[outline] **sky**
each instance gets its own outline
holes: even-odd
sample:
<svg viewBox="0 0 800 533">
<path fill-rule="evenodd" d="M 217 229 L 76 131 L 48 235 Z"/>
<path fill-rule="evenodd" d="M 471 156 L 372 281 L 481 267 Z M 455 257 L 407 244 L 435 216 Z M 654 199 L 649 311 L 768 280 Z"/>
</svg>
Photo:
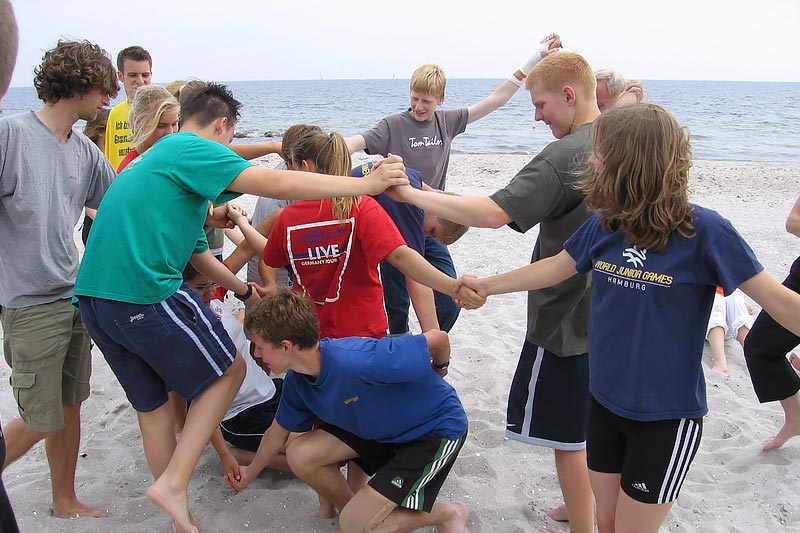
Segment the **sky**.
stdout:
<svg viewBox="0 0 800 533">
<path fill-rule="evenodd" d="M 294 0 L 286 3 L 273 0 L 131 0 L 122 3 L 105 0 L 12 0 L 20 31 L 20 46 L 12 86 L 32 86 L 33 70 L 59 38 L 87 39 L 100 45 L 114 58 L 119 50 L 134 43 L 147 48 L 153 57 L 153 80 L 157 82 L 194 78 L 218 81 L 341 78 L 406 78 L 422 63 L 438 63 L 450 78 L 506 78 L 531 55 L 540 39 L 552 31 L 561 35 L 565 48 L 583 54 L 594 68 L 612 68 L 633 79 L 785 81 L 800 82 L 800 0 L 673 0 L 669 1 L 529 0 L 439 0 L 408 2 L 365 0 Z"/>
</svg>

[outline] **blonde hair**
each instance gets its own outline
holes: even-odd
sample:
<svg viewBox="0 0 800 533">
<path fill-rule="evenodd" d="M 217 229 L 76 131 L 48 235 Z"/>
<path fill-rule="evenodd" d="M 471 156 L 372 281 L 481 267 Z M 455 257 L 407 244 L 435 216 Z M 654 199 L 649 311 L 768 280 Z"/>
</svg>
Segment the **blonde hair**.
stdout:
<svg viewBox="0 0 800 533">
<path fill-rule="evenodd" d="M 163 87 L 154 85 L 140 87 L 136 92 L 130 111 L 129 118 L 133 132 L 132 146 L 139 152 L 156 129 L 164 112 L 179 109 L 179 104 L 175 97 Z"/>
<path fill-rule="evenodd" d="M 288 155 L 292 163 L 298 164 L 304 160 L 313 162 L 318 173 L 340 176 L 350 176 L 351 164 L 350 152 L 344 139 L 340 134 L 334 132 L 326 134 L 320 130 L 315 131 L 313 129 L 295 141 Z M 353 207 L 358 205 L 361 197 L 338 197 L 332 199 L 333 214 L 336 219 L 342 222 L 349 218 Z"/>
<path fill-rule="evenodd" d="M 588 62 L 579 54 L 566 51 L 559 51 L 544 58 L 536 65 L 526 79 L 525 88 L 530 90 L 534 83 L 539 82 L 545 91 L 560 91 L 566 86 L 570 86 L 587 96 L 594 95 L 596 90 L 596 79 Z"/>
<path fill-rule="evenodd" d="M 586 171 L 587 176 L 580 185 L 586 196 L 586 204 L 600 214 L 603 226 L 607 231 L 622 231 L 627 241 L 641 249 L 663 252 L 674 232 L 687 239 L 694 236 L 692 207 L 688 200 L 688 172 L 691 166 L 691 148 L 687 132 L 667 110 L 657 104 L 638 103 L 613 108 L 598 117 L 592 127 L 594 153 L 599 160 L 595 167 Z"/>
<path fill-rule="evenodd" d="M 412 75 L 410 82 L 410 90 L 425 94 L 433 95 L 441 100 L 444 99 L 445 94 L 446 78 L 443 70 L 438 66 L 434 64 L 425 64 L 416 69 Z"/>
</svg>

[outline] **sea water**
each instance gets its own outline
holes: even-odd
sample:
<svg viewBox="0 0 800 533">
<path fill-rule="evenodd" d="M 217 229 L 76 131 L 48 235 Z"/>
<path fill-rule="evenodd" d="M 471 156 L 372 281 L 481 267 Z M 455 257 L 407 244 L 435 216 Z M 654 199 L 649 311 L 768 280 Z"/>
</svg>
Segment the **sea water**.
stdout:
<svg viewBox="0 0 800 533">
<path fill-rule="evenodd" d="M 666 107 L 691 131 L 693 158 L 709 160 L 768 161 L 800 161 L 800 83 L 645 80 L 646 99 Z M 264 133 L 281 132 L 294 123 L 317 124 L 327 131 L 337 131 L 346 136 L 364 131 L 375 125 L 382 117 L 405 110 L 408 105 L 408 80 L 315 80 L 226 82 L 243 106 L 237 132 L 246 137 L 236 142 L 252 142 L 265 139 Z M 536 154 L 554 138 L 544 123 L 535 123 L 528 91 L 521 90 L 503 108 L 472 124 L 452 144 L 455 153 L 491 153 Z M 498 79 L 450 79 L 447 84 L 447 97 L 443 108 L 455 108 L 469 106 L 492 92 L 503 81 Z M 32 87 L 10 88 L 3 102 L 3 115 L 39 108 L 40 104 Z M 121 90 L 116 102 L 125 97 Z"/>
</svg>

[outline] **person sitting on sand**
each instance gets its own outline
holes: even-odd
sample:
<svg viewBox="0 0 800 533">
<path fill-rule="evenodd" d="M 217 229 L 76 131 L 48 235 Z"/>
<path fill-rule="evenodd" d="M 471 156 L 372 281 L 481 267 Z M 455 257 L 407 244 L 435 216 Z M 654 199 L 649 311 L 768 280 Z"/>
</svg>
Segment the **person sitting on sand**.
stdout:
<svg viewBox="0 0 800 533">
<path fill-rule="evenodd" d="M 785 421 L 778 433 L 763 445 L 764 450 L 779 448 L 790 438 L 800 435 L 800 376 L 792 369 L 797 360 L 787 360 L 786 354 L 800 343 L 800 336 L 778 323 L 767 310 L 762 310 L 757 317 L 750 332 L 745 339 L 744 353 L 753 386 L 760 403 L 779 401 L 784 413 Z M 800 198 L 798 198 L 790 211 L 786 221 L 786 231 L 800 238 Z M 783 285 L 800 294 L 800 258 L 796 258 Z"/>
<path fill-rule="evenodd" d="M 707 328 L 706 339 L 710 346 L 712 358 L 712 370 L 729 375 L 725 345 L 726 339 L 735 338 L 743 348 L 746 337 L 753 325 L 754 319 L 751 315 L 741 291 L 737 290 L 725 297 L 721 287 L 717 287 L 713 305 Z"/>
<path fill-rule="evenodd" d="M 260 359 L 252 358 L 242 324 L 230 311 L 224 303 L 215 297 L 217 285 L 188 264 L 183 272 L 183 278 L 188 287 L 199 294 L 204 304 L 210 308 L 216 318 L 220 321 L 244 360 L 246 369 L 243 382 L 222 419 L 211 440 L 212 444 L 219 456 L 223 466 L 223 475 L 239 476 L 239 466 L 250 464 L 264 434 L 272 423 L 280 398 L 283 382 L 282 378 L 270 378 L 267 370 L 259 366 Z M 290 472 L 285 455 L 281 452 L 266 467 L 286 472 Z M 231 450 L 225 445 L 226 441 L 232 445 Z"/>
<path fill-rule="evenodd" d="M 483 279 L 463 277 L 458 281 L 486 296 L 558 285 L 578 273 L 592 273 L 590 394 L 591 398 L 587 444 L 588 462 L 600 533 L 619 531 L 656 533 L 673 506 L 700 442 L 707 407 L 702 363 L 703 339 L 717 285 L 730 294 L 738 287 L 789 327 L 800 334 L 800 296 L 781 285 L 764 270 L 747 244 L 729 223 L 716 212 L 688 202 L 688 173 L 691 162 L 690 144 L 685 130 L 669 112 L 655 104 L 631 104 L 615 107 L 597 118 L 592 127 L 592 153 L 581 188 L 586 192 L 586 205 L 596 212 L 565 243 L 562 252 L 511 272 Z"/>
<path fill-rule="evenodd" d="M 195 533 L 197 529 L 188 507 L 188 485 L 194 466 L 240 386 L 245 373 L 244 362 L 223 327 L 197 295 L 183 286 L 182 271 L 190 259 L 195 269 L 232 291 L 248 306 L 258 301 L 258 295 L 211 255 L 201 227 L 208 220 L 208 202 L 224 203 L 242 193 L 305 199 L 345 194 L 352 195 L 375 193 L 407 181 L 400 158 L 387 158 L 376 172 L 362 179 L 280 171 L 254 166 L 226 148 L 232 140 L 241 105 L 224 85 L 209 83 L 193 91 L 182 106 L 181 132 L 165 136 L 117 177 L 107 193 L 98 214 L 80 268 L 74 291 L 84 323 L 120 382 L 137 414 L 146 456 L 155 481 L 147 490 L 147 496 L 171 516 L 177 528 Z M 176 444 L 171 408 L 167 404 L 167 390 L 174 390 L 191 403 L 181 438 Z"/>
<path fill-rule="evenodd" d="M 238 491 L 248 486 L 286 443 L 290 432 L 308 432 L 291 441 L 285 452 L 294 473 L 341 510 L 339 525 L 343 532 L 366 531 L 408 531 L 435 524 L 441 531 L 464 532 L 470 510 L 461 502 L 433 503 L 467 436 L 467 416 L 455 390 L 444 379 L 451 356 L 448 334 L 437 330 L 404 337 L 320 339 L 320 324 L 312 301 L 297 292 L 284 289 L 264 298 L 247 315 L 244 322 L 256 347 L 255 354 L 277 372 L 287 371 L 284 387 L 274 424 L 267 431 L 252 463 L 242 468 L 240 480 L 229 476 L 228 483 Z M 353 495 L 339 469 L 340 461 L 355 460 L 373 478 Z M 325 421 L 319 428 L 311 429 L 316 417 Z"/>
</svg>

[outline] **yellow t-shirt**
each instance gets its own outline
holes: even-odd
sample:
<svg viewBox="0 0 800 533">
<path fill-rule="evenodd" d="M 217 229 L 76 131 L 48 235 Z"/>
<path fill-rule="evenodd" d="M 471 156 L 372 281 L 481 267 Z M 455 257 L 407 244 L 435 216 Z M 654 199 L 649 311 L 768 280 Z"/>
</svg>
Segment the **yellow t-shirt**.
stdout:
<svg viewBox="0 0 800 533">
<path fill-rule="evenodd" d="M 129 151 L 132 138 L 132 131 L 130 127 L 129 118 L 130 107 L 128 101 L 129 100 L 125 100 L 111 109 L 108 120 L 105 136 L 104 153 L 115 170 L 126 156 Z"/>
</svg>

